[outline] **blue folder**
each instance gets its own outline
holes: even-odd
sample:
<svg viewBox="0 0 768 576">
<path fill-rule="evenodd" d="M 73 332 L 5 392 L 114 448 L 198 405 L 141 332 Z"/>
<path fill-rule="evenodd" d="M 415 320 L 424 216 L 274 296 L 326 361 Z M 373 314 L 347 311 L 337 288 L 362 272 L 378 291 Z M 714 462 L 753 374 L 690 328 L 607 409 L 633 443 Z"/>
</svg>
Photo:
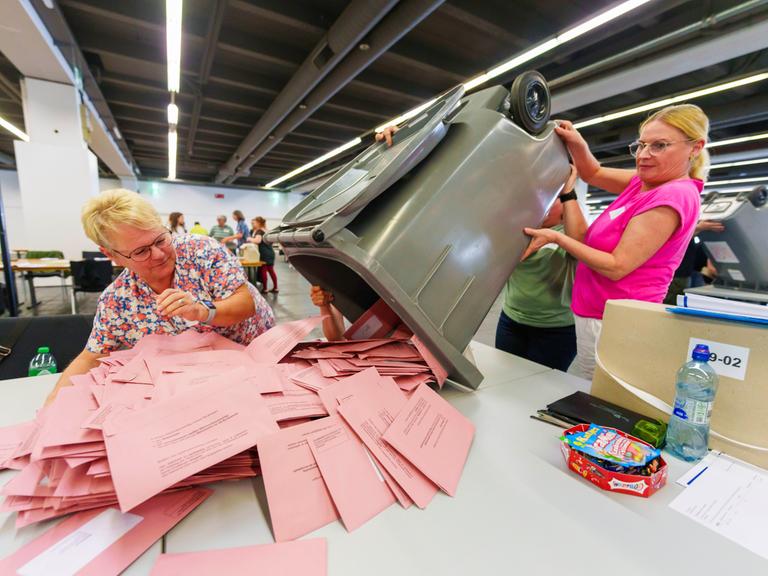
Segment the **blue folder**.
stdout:
<svg viewBox="0 0 768 576">
<path fill-rule="evenodd" d="M 701 317 L 732 321 L 744 323 L 763 325 L 768 325 L 768 319 L 743 315 L 723 313 L 697 309 L 693 308 L 677 307 L 667 307 L 666 310 L 676 314 Z"/>
</svg>

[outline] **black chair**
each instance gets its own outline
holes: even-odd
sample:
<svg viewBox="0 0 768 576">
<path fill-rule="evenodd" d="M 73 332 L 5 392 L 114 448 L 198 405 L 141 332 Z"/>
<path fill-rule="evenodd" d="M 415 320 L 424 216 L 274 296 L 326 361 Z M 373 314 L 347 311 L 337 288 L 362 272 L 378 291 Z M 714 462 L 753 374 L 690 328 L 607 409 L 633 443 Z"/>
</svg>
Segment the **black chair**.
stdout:
<svg viewBox="0 0 768 576">
<path fill-rule="evenodd" d="M 97 251 L 82 251 L 82 258 L 85 260 L 103 259 L 105 257 L 101 252 Z"/>
<path fill-rule="evenodd" d="M 12 351 L 0 361 L 0 379 L 18 378 L 27 376 L 29 363 L 41 346 L 47 346 L 56 359 L 60 373 L 84 348 L 92 327 L 93 315 L 61 315 L 52 316 L 0 318 L 0 346 L 8 346 Z M 8 340 L 16 332 L 15 344 Z"/>
<path fill-rule="evenodd" d="M 70 266 L 73 282 L 71 303 L 72 305 L 72 314 L 77 314 L 77 301 L 76 294 L 79 292 L 101 292 L 112 282 L 113 266 L 111 260 L 106 259 L 102 260 L 91 260 L 71 261 Z"/>
</svg>

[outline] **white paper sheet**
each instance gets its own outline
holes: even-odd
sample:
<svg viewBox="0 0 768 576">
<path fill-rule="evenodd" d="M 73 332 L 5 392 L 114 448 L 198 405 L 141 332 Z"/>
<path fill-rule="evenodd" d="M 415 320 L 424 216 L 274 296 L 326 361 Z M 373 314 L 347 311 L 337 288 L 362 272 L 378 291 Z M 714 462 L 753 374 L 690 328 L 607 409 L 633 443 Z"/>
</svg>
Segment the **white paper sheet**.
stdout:
<svg viewBox="0 0 768 576">
<path fill-rule="evenodd" d="M 116 508 L 108 508 L 20 568 L 16 573 L 20 576 L 49 576 L 53 574 L 60 576 L 69 576 L 75 574 L 144 519 L 140 515 L 128 513 L 120 513 Z"/>
<path fill-rule="evenodd" d="M 741 465 L 736 459 L 729 462 L 713 456 L 708 467 L 703 470 L 677 498 L 670 503 L 670 507 L 709 529 L 767 559 L 768 559 L 768 540 L 765 536 L 768 519 L 768 472 L 748 465 Z"/>
</svg>

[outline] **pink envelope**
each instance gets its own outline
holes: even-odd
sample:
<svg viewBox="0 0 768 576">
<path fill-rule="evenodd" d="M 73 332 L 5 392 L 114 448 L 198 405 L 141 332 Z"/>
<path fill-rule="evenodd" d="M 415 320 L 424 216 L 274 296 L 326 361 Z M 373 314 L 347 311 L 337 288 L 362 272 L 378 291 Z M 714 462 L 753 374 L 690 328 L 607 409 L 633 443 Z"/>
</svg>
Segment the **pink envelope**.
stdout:
<svg viewBox="0 0 768 576">
<path fill-rule="evenodd" d="M 321 390 L 336 383 L 336 378 L 327 378 L 323 376 L 318 367 L 313 365 L 306 369 L 294 374 L 290 378 L 291 381 L 307 389 L 316 393 Z"/>
<path fill-rule="evenodd" d="M 414 393 L 383 435 L 383 439 L 393 447 L 424 474 L 450 496 L 454 496 L 474 437 L 475 428 L 472 422 L 430 388 L 422 384 Z"/>
<path fill-rule="evenodd" d="M 414 334 L 411 341 L 421 354 L 424 359 L 436 378 L 438 385 L 441 389 L 448 375 L 446 370 L 429 350 L 423 342 Z"/>
<path fill-rule="evenodd" d="M 138 507 L 130 513 L 122 514 L 114 507 L 83 512 L 69 517 L 0 562 L 0 574 L 76 574 L 80 576 L 116 576 L 123 571 L 153 544 L 209 496 L 213 490 L 197 488 L 157 496 Z"/>
<path fill-rule="evenodd" d="M 327 411 L 318 395 L 299 387 L 299 391 L 285 390 L 281 393 L 264 395 L 263 398 L 267 405 L 274 419 L 278 422 L 282 422 L 288 420 L 327 416 Z"/>
<path fill-rule="evenodd" d="M 374 387 L 388 387 L 391 389 L 397 389 L 393 379 L 389 377 L 382 377 L 374 367 L 362 371 L 352 376 L 341 379 L 332 385 L 317 392 L 329 415 L 337 414 L 339 404 L 355 395 L 355 392 L 359 389 L 363 389 L 367 386 Z"/>
<path fill-rule="evenodd" d="M 379 299 L 376 303 L 358 318 L 347 330 L 344 335 L 346 339 L 350 340 L 371 339 L 383 338 L 391 333 L 400 320 L 396 313 L 388 306 L 384 300 Z"/>
<path fill-rule="evenodd" d="M 408 401 L 393 382 L 392 387 L 378 387 L 369 383 L 364 383 L 355 390 L 354 396 L 343 400 L 337 410 L 377 460 L 391 475 L 397 483 L 419 508 L 426 508 L 438 490 L 436 486 L 417 469 L 382 439 L 383 434 Z"/>
<path fill-rule="evenodd" d="M 258 390 L 241 378 L 227 378 L 228 374 L 222 376 L 222 383 L 194 387 L 169 399 L 152 404 L 139 411 L 125 412 L 105 423 L 104 434 L 110 468 L 121 510 L 128 511 L 159 492 L 196 473 L 254 446 L 260 438 L 280 430 Z"/>
<path fill-rule="evenodd" d="M 317 316 L 277 325 L 260 335 L 247 346 L 246 350 L 255 362 L 262 363 L 277 364 L 284 357 L 302 340 L 324 321 L 322 316 Z"/>
<path fill-rule="evenodd" d="M 307 442 L 307 438 L 314 434 L 321 433 L 335 426 L 328 417 L 285 429 L 259 440 L 258 450 L 275 541 L 279 542 L 296 539 L 337 519 L 338 515 Z"/>
<path fill-rule="evenodd" d="M 333 426 L 308 437 L 309 446 L 326 485 L 347 531 L 351 532 L 384 510 L 395 502 L 395 498 L 377 467 L 369 456 L 365 448 L 345 422 L 338 416 L 332 416 L 324 420 L 330 421 Z"/>
<path fill-rule="evenodd" d="M 11 460 L 27 439 L 33 433 L 37 426 L 36 422 L 34 420 L 0 428 L 0 470 L 8 467 L 8 461 Z"/>
<path fill-rule="evenodd" d="M 98 431 L 82 429 L 80 425 L 82 421 L 86 420 L 98 407 L 89 390 L 80 387 L 68 386 L 61 389 L 52 404 L 47 408 L 44 422 L 35 446 L 32 451 L 32 459 L 37 459 L 43 456 L 43 448 L 102 441 L 102 435 Z"/>
<path fill-rule="evenodd" d="M 151 576 L 208 576 L 216 574 L 231 576 L 250 576 L 256 574 L 268 576 L 327 576 L 327 545 L 325 539 L 309 539 L 299 541 L 196 552 L 167 554 L 161 554 L 152 570 Z"/>
</svg>

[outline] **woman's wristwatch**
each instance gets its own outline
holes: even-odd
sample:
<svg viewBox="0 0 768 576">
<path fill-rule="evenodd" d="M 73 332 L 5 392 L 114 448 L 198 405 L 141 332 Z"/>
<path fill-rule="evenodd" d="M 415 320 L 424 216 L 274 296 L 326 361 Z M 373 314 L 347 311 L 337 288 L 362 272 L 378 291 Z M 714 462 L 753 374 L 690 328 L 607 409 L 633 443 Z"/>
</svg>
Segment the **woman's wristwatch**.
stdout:
<svg viewBox="0 0 768 576">
<path fill-rule="evenodd" d="M 203 322 L 209 325 L 213 320 L 216 314 L 216 308 L 213 302 L 204 300 L 199 300 L 199 302 L 208 310 L 208 314 L 207 318 Z"/>
<path fill-rule="evenodd" d="M 562 203 L 573 200 L 577 200 L 578 199 L 577 194 L 575 190 L 570 190 L 572 191 L 559 195 L 560 202 Z"/>
</svg>

